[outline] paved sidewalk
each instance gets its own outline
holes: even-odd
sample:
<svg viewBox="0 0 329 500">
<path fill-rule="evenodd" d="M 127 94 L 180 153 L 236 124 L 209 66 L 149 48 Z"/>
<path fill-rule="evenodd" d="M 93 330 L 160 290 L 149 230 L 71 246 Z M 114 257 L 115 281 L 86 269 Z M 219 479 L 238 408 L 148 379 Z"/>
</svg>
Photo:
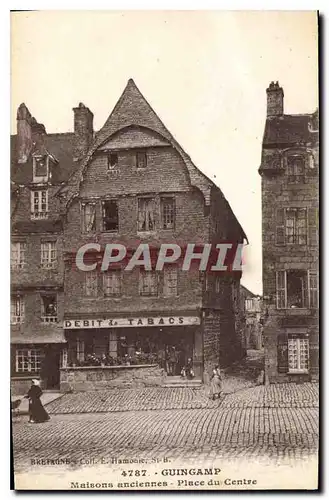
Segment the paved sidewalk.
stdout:
<svg viewBox="0 0 329 500">
<path fill-rule="evenodd" d="M 132 411 L 155 410 L 188 409 L 242 408 L 278 408 L 282 407 L 295 408 L 318 408 L 318 385 L 313 383 L 297 384 L 283 384 L 245 388 L 226 394 L 224 385 L 224 395 L 218 400 L 213 401 L 209 398 L 207 389 L 181 388 L 153 388 L 131 389 L 114 389 L 66 394 L 61 398 L 47 404 L 47 412 L 54 414 L 98 413 Z"/>
<path fill-rule="evenodd" d="M 14 412 L 14 414 L 19 415 L 24 415 L 28 414 L 29 402 L 27 398 L 24 398 L 24 394 L 20 396 L 13 396 L 12 399 L 13 402 L 18 400 L 22 400 L 19 406 Z M 44 392 L 41 397 L 41 400 L 44 406 L 47 405 L 52 402 L 55 401 L 64 396 L 64 394 L 63 393 L 55 392 Z"/>
</svg>

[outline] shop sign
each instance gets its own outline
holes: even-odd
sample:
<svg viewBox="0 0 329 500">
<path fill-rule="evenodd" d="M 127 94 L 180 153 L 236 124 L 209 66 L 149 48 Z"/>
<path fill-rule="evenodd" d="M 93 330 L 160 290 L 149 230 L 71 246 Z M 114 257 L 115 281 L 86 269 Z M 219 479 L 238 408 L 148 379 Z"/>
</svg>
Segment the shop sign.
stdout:
<svg viewBox="0 0 329 500">
<path fill-rule="evenodd" d="M 200 324 L 200 318 L 197 316 L 158 316 L 154 317 L 144 317 L 124 318 L 102 319 L 78 319 L 64 320 L 64 329 L 88 329 L 111 328 L 147 327 L 162 326 L 181 326 L 196 325 Z"/>
</svg>

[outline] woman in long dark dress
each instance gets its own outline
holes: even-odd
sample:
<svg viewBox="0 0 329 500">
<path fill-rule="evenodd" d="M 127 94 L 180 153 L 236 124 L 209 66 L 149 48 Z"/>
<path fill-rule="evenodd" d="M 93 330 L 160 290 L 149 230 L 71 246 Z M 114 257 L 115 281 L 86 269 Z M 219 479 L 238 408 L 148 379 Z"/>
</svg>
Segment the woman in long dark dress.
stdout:
<svg viewBox="0 0 329 500">
<path fill-rule="evenodd" d="M 28 392 L 29 393 L 25 397 L 29 399 L 29 413 L 30 417 L 29 422 L 32 423 L 41 423 L 49 420 L 50 418 L 41 401 L 40 398 L 42 394 L 42 391 L 40 387 L 40 383 L 38 379 L 33 379 L 31 387 Z"/>
</svg>

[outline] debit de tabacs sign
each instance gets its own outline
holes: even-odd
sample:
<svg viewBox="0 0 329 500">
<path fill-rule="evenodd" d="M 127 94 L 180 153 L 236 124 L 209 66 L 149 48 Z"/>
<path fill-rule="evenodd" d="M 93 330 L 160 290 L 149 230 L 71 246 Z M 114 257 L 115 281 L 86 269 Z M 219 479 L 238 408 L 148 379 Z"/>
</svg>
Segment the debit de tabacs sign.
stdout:
<svg viewBox="0 0 329 500">
<path fill-rule="evenodd" d="M 197 316 L 157 316 L 155 317 L 144 317 L 124 318 L 102 319 L 70 319 L 64 320 L 64 329 L 78 329 L 113 328 L 120 328 L 165 326 L 191 326 L 200 324 L 200 318 Z"/>
</svg>

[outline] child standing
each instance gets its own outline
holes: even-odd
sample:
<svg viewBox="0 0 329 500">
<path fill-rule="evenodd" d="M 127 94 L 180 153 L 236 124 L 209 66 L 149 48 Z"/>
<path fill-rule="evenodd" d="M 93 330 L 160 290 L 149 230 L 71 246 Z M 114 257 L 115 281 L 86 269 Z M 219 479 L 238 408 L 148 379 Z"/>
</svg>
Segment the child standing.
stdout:
<svg viewBox="0 0 329 500">
<path fill-rule="evenodd" d="M 221 377 L 219 365 L 216 365 L 212 372 L 212 375 L 210 385 L 210 395 L 213 400 L 220 397 L 222 390 L 222 377 Z"/>
</svg>

